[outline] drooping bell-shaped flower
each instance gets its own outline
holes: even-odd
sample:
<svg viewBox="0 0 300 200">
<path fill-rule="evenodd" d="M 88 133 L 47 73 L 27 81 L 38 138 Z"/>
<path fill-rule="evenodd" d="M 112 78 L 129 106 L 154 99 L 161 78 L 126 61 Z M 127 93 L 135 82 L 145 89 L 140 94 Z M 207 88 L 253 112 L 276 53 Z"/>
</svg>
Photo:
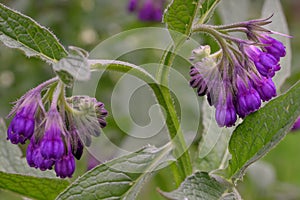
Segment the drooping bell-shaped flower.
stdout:
<svg viewBox="0 0 300 200">
<path fill-rule="evenodd" d="M 250 82 L 251 81 L 245 80 L 241 80 L 243 79 L 239 76 L 237 76 L 237 102 L 236 107 L 238 115 L 243 118 L 247 115 L 257 110 L 261 105 L 261 99 L 258 93 L 254 88 Z"/>
<path fill-rule="evenodd" d="M 232 93 L 231 94 L 230 88 L 225 88 L 226 91 L 221 91 L 223 95 L 219 95 L 219 101 L 217 105 L 216 106 L 215 116 L 217 124 L 221 127 L 226 126 L 226 127 L 230 127 L 234 125 L 237 119 L 237 114 L 234 105 Z"/>
<path fill-rule="evenodd" d="M 30 167 L 38 168 L 43 171 L 52 169 L 53 165 L 54 165 L 55 161 L 50 159 L 45 159 L 42 155 L 41 153 L 40 142 L 36 142 L 34 138 L 35 137 L 32 137 L 26 151 L 26 158 L 27 162 Z"/>
<path fill-rule="evenodd" d="M 75 170 L 75 160 L 73 155 L 70 151 L 68 154 L 63 156 L 58 160 L 56 161 L 55 166 L 54 168 L 57 176 L 61 178 L 65 178 L 67 177 L 71 178 Z"/>
<path fill-rule="evenodd" d="M 267 101 L 276 96 L 277 95 L 276 90 L 275 84 L 274 83 L 271 78 L 267 78 L 263 76 L 261 76 L 257 75 L 253 73 L 251 74 L 252 80 L 252 84 L 258 93 L 259 93 L 260 97 L 263 101 Z"/>
<path fill-rule="evenodd" d="M 65 152 L 65 145 L 63 139 L 64 135 L 63 122 L 61 117 L 59 113 L 56 109 L 51 109 L 47 114 L 47 120 L 45 126 L 45 132 L 41 142 L 41 152 L 42 156 L 46 159 L 49 159 L 56 160 L 61 158 Z"/>
<path fill-rule="evenodd" d="M 35 114 L 40 103 L 41 99 L 39 91 L 33 90 L 31 91 L 30 91 L 26 94 L 17 102 L 15 107 L 9 116 L 15 113 L 15 117 L 12 120 L 8 128 L 7 135 L 7 139 L 9 139 L 13 144 L 17 144 L 19 143 L 24 144 L 27 139 L 30 139 L 34 131 L 35 127 Z"/>
</svg>

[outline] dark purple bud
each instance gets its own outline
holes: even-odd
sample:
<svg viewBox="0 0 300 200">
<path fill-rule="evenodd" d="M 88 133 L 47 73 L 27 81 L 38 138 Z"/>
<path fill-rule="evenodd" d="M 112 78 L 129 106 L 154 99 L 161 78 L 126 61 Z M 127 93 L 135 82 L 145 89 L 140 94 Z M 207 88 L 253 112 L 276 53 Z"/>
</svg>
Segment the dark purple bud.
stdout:
<svg viewBox="0 0 300 200">
<path fill-rule="evenodd" d="M 263 76 L 259 77 L 253 73 L 251 75 L 254 88 L 256 89 L 260 96 L 263 101 L 267 101 L 276 96 L 277 95 L 276 90 L 275 84 L 274 83 L 271 78 L 267 78 Z"/>
<path fill-rule="evenodd" d="M 192 66 L 190 72 L 191 79 L 190 80 L 190 86 L 194 88 L 197 88 L 197 92 L 199 96 L 202 96 L 206 94 L 207 92 L 207 88 L 208 90 L 206 82 L 203 77 L 196 68 Z"/>
<path fill-rule="evenodd" d="M 242 118 L 243 118 L 247 115 L 257 110 L 261 105 L 261 99 L 258 93 L 252 86 L 248 81 L 247 87 L 244 81 L 238 76 L 237 79 L 237 101 L 236 110 L 238 115 Z"/>
<path fill-rule="evenodd" d="M 208 91 L 207 96 L 207 100 L 210 106 L 214 105 L 213 104 L 210 93 Z"/>
<path fill-rule="evenodd" d="M 65 178 L 67 177 L 71 178 L 75 170 L 75 161 L 74 156 L 70 153 L 67 155 L 65 155 L 60 159 L 56 161 L 55 166 L 54 168 L 57 176 L 61 178 Z"/>
<path fill-rule="evenodd" d="M 48 115 L 45 127 L 45 133 L 43 139 L 42 137 L 41 146 L 41 153 L 44 158 L 49 159 L 57 160 L 61 158 L 65 152 L 65 146 L 62 137 L 63 128 L 62 121 L 61 117 L 57 111 L 58 110 L 50 110 L 48 114 Z"/>
<path fill-rule="evenodd" d="M 83 144 L 79 138 L 78 137 L 77 142 L 75 141 L 73 141 L 77 143 L 75 144 L 73 144 L 71 145 L 72 149 L 72 153 L 77 160 L 79 160 L 81 157 L 83 153 L 83 148 L 84 148 Z"/>
<path fill-rule="evenodd" d="M 266 44 L 267 45 L 263 48 L 270 54 L 277 58 L 284 57 L 286 54 L 285 45 L 284 47 L 283 43 L 269 36 L 265 35 L 262 35 L 264 36 L 260 38 L 260 41 L 264 44 Z"/>
<path fill-rule="evenodd" d="M 105 119 L 106 116 L 107 118 L 108 112 L 104 107 L 104 104 L 101 102 L 97 102 L 95 106 L 97 118 L 101 128 L 102 128 L 106 127 L 107 123 Z"/>
</svg>

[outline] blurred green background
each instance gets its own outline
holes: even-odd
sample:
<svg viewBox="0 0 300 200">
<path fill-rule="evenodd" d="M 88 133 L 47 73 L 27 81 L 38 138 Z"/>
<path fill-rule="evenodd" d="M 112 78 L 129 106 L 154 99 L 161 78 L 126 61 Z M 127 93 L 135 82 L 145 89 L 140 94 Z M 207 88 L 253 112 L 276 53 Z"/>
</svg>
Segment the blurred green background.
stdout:
<svg viewBox="0 0 300 200">
<path fill-rule="evenodd" d="M 126 10 L 127 5 L 127 0 L 45 0 L 41 1 L 37 0 L 4 0 L 3 3 L 29 16 L 51 30 L 65 47 L 72 45 L 81 47 L 89 51 L 93 49 L 97 44 L 109 37 L 122 31 L 140 27 L 152 26 L 164 27 L 162 23 L 142 22 L 138 21 L 136 16 Z M 244 182 L 239 185 L 239 190 L 243 198 L 247 200 L 267 200 L 272 199 L 285 200 L 300 199 L 300 145 L 300 131 L 290 132 L 284 140 L 261 161 L 253 166 L 245 177 Z M 24 56 L 21 52 L 7 48 L 2 44 L 0 44 L 0 116 L 5 117 L 9 112 L 12 106 L 10 102 L 13 102 L 23 95 L 27 90 L 46 80 L 54 75 L 50 66 L 35 58 L 29 59 Z M 282 92 L 286 90 L 300 78 L 300 56 L 297 55 L 300 53 L 300 25 L 299 21 L 300 17 L 300 0 L 282 0 L 282 2 L 290 29 L 290 33 L 293 37 L 292 42 L 293 57 L 292 60 L 292 75 L 286 82 L 282 88 Z M 157 187 L 167 191 L 173 189 L 172 179 L 168 174 L 168 168 L 158 173 L 142 192 L 139 198 L 148 199 L 161 199 L 155 192 Z M 114 81 L 120 77 L 108 73 L 103 75 L 103 80 L 101 84 L 101 92 L 97 92 L 97 98 L 102 100 L 108 105 Z M 134 63 L 146 63 L 152 60 L 159 58 L 159 54 L 150 51 L 142 54 L 137 53 L 138 56 L 125 57 L 123 59 L 134 60 Z M 124 135 L 117 127 L 112 118 L 108 118 L 109 125 L 108 129 L 114 130 L 112 135 L 108 137 L 116 143 L 120 142 Z M 88 154 L 85 154 L 84 158 L 76 164 L 78 164 L 75 177 L 83 173 L 87 167 Z M 0 190 L 0 200 L 9 199 L 21 199 L 23 198 L 9 192 Z M 253 5 L 253 12 L 255 13 L 257 6 L 261 4 L 262 0 L 249 0 Z M 155 38 L 148 37 L 150 40 Z M 188 67 L 184 70 L 188 71 Z"/>
</svg>

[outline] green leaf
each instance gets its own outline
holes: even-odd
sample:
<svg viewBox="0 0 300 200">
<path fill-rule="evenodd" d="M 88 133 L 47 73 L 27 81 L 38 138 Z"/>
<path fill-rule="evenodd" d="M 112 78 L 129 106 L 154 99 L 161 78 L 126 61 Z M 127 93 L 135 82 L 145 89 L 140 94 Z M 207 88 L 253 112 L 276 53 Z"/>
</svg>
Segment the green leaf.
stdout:
<svg viewBox="0 0 300 200">
<path fill-rule="evenodd" d="M 67 53 L 56 37 L 47 29 L 41 26 L 29 17 L 22 14 L 7 7 L 0 3 L 0 40 L 7 46 L 11 48 L 16 48 L 22 50 L 28 57 L 34 56 L 38 57 L 48 62 L 52 63 L 56 62 L 67 55 Z"/>
<path fill-rule="evenodd" d="M 198 23 L 201 24 L 207 23 L 211 17 L 216 7 L 221 0 L 202 0 L 201 2 L 201 6 L 199 12 L 199 18 Z"/>
<path fill-rule="evenodd" d="M 166 10 L 164 16 L 164 21 L 166 24 L 168 29 L 174 31 L 181 33 L 187 36 L 190 36 L 193 23 L 196 19 L 197 18 L 198 23 L 207 23 L 210 18 L 217 5 L 220 1 L 221 0 L 173 0 Z"/>
<path fill-rule="evenodd" d="M 167 8 L 165 12 L 163 21 L 166 23 L 168 29 L 174 31 L 181 33 L 187 36 L 190 36 L 191 32 L 191 28 L 195 17 L 196 17 L 198 8 L 199 8 L 200 4 L 200 0 L 173 0 L 172 2 Z"/>
<path fill-rule="evenodd" d="M 205 172 L 197 172 L 192 175 L 186 178 L 186 180 L 181 184 L 179 188 L 171 192 L 164 192 L 160 191 L 161 194 L 168 199 L 175 200 L 209 200 L 219 200 L 226 191 L 228 188 L 228 186 L 219 182 L 214 178 L 209 176 L 209 174 Z"/>
<path fill-rule="evenodd" d="M 282 140 L 289 131 L 300 114 L 300 82 L 298 82 L 285 94 L 282 95 L 266 104 L 263 108 L 245 118 L 242 124 L 239 125 L 234 131 L 229 143 L 229 150 L 233 158 L 229 162 L 229 168 L 227 172 L 227 178 L 240 179 L 243 175 L 246 168 L 251 164 L 263 156 Z"/>
<path fill-rule="evenodd" d="M 113 160 L 98 166 L 91 170 L 81 177 L 79 178 L 62 193 L 57 198 L 57 200 L 66 200 L 70 199 L 74 200 L 79 199 L 87 199 L 91 200 L 95 199 L 126 199 L 130 200 L 135 199 L 143 185 L 158 167 L 163 167 L 161 166 L 168 163 L 173 159 L 170 155 L 172 148 L 171 144 L 159 149 L 152 146 L 148 146 L 136 152 Z"/>
<path fill-rule="evenodd" d="M 275 31 L 284 34 L 289 35 L 289 31 L 287 23 L 281 4 L 279 0 L 265 0 L 265 2 L 262 11 L 262 17 L 265 18 L 269 17 L 269 16 L 273 15 L 271 19 L 273 23 L 271 23 L 266 26 L 265 27 L 273 31 Z M 286 49 L 286 56 L 280 59 L 281 70 L 278 71 L 273 79 L 274 82 L 277 88 L 280 88 L 285 81 L 291 74 L 291 61 L 292 57 L 291 46 L 290 38 L 279 35 L 273 34 L 272 36 L 280 41 L 285 45 Z"/>
<path fill-rule="evenodd" d="M 16 174 L 12 174 L 8 173 L 0 172 L 0 189 L 9 190 L 17 193 L 24 196 L 41 200 L 46 200 L 53 199 L 63 190 L 69 185 L 68 181 L 59 179 L 40 178 L 31 176 Z"/>
<path fill-rule="evenodd" d="M 41 177 L 51 177 L 55 178 L 56 177 L 53 171 L 45 171 L 43 172 L 37 169 L 29 167 L 25 158 L 22 158 L 22 153 L 17 145 L 12 144 L 7 140 L 6 139 L 6 133 L 7 129 L 5 123 L 1 117 L 0 119 L 0 163 L 1 163 L 0 167 L 0 171 L 10 173 L 14 173 L 23 174 Z"/>
<path fill-rule="evenodd" d="M 222 169 L 227 166 L 228 158 L 228 152 L 227 148 L 229 140 L 234 128 L 226 128 L 224 127 L 220 128 L 216 122 L 215 117 L 215 109 L 208 105 L 207 101 L 203 102 L 202 110 L 203 124 L 204 128 L 201 141 L 199 144 L 198 149 L 199 154 L 197 160 L 196 165 L 197 163 L 197 169 L 204 171 L 210 171 L 218 169 Z"/>
<path fill-rule="evenodd" d="M 57 62 L 53 64 L 53 68 L 57 73 L 60 77 L 60 78 L 65 84 L 70 85 L 72 84 L 74 79 L 81 81 L 89 80 L 90 76 L 90 67 L 88 63 L 88 53 L 84 50 L 80 48 L 71 46 L 69 48 L 69 52 L 68 56 L 63 58 Z"/>
</svg>

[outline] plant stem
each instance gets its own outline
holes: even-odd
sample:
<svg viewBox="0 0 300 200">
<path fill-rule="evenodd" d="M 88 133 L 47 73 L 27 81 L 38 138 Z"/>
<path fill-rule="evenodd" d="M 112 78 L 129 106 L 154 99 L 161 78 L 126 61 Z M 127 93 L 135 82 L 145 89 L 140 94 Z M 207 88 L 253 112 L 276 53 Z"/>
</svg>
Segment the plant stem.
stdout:
<svg viewBox="0 0 300 200">
<path fill-rule="evenodd" d="M 176 171 L 177 170 L 175 166 L 171 167 L 175 179 L 178 186 L 186 177 L 192 173 L 192 167 L 189 153 L 184 137 L 176 111 L 174 103 L 169 88 L 169 74 L 175 58 L 176 56 L 176 52 L 181 46 L 185 40 L 181 39 L 183 40 L 178 41 L 176 46 L 172 45 L 165 51 L 162 57 L 160 67 L 156 76 L 157 80 L 160 84 L 161 89 L 163 92 L 163 97 L 166 103 L 165 107 L 167 114 L 167 125 L 170 138 L 175 147 L 174 151 L 174 155 L 177 159 L 177 166 L 180 171 L 179 178 Z"/>
<path fill-rule="evenodd" d="M 89 63 L 92 69 L 96 69 L 116 71 L 130 74 L 145 81 L 152 89 L 154 92 L 158 102 L 166 111 L 166 122 L 167 126 L 174 149 L 174 155 L 177 160 L 177 167 L 172 167 L 173 174 L 176 182 L 177 186 L 189 175 L 192 173 L 192 167 L 189 155 L 180 125 L 170 93 L 168 86 L 161 85 L 149 74 L 141 68 L 132 64 L 120 61 L 106 60 L 89 60 Z"/>
</svg>

